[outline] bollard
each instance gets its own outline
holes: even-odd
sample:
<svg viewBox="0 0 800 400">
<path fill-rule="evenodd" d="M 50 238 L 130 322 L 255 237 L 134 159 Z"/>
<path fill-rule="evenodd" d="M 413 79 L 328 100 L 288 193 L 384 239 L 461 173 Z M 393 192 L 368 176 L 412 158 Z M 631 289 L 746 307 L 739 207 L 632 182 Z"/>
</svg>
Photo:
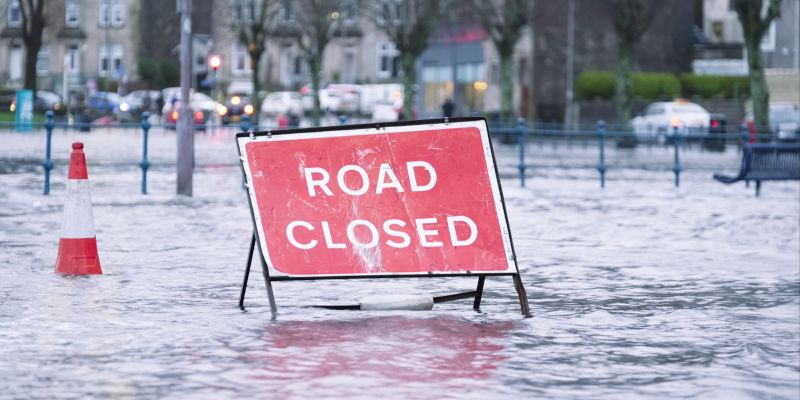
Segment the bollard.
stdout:
<svg viewBox="0 0 800 400">
<path fill-rule="evenodd" d="M 599 145 L 599 163 L 597 169 L 600 174 L 600 178 L 601 188 L 604 188 L 605 184 L 605 175 L 607 168 L 605 161 L 605 136 L 606 138 L 605 122 L 601 120 L 597 122 L 597 126 Z"/>
<path fill-rule="evenodd" d="M 240 124 L 240 128 L 242 132 L 249 132 L 250 130 L 250 120 L 248 114 L 243 114 L 242 117 Z"/>
<path fill-rule="evenodd" d="M 673 170 L 675 174 L 675 186 L 676 188 L 680 186 L 680 176 L 681 168 L 679 156 L 680 139 L 679 130 L 678 126 L 674 126 L 673 129 L 674 158 L 674 163 Z"/>
<path fill-rule="evenodd" d="M 526 141 L 527 131 L 527 126 L 526 122 L 524 118 L 518 118 L 517 126 L 518 130 L 519 138 L 519 147 L 520 151 L 519 156 L 519 161 L 518 168 L 520 172 L 520 179 L 521 187 L 525 187 L 525 171 L 527 168 L 525 161 Z"/>
<path fill-rule="evenodd" d="M 341 126 L 346 124 L 348 119 L 346 115 L 342 114 L 338 116 L 338 118 Z"/>
<path fill-rule="evenodd" d="M 51 151 L 52 133 L 54 126 L 54 115 L 52 110 L 48 110 L 46 113 L 46 119 L 45 126 L 47 134 L 46 137 L 46 150 L 45 159 L 43 163 L 44 170 L 45 174 L 44 189 L 43 195 L 49 195 L 50 187 L 50 172 L 53 167 L 53 162 L 51 158 Z"/>
<path fill-rule="evenodd" d="M 147 171 L 150 165 L 148 158 L 148 136 L 151 125 L 149 121 L 150 112 L 143 112 L 142 117 L 141 125 L 143 132 L 143 153 L 142 160 L 140 164 L 142 171 L 142 175 L 141 190 L 142 194 L 147 194 Z"/>
</svg>

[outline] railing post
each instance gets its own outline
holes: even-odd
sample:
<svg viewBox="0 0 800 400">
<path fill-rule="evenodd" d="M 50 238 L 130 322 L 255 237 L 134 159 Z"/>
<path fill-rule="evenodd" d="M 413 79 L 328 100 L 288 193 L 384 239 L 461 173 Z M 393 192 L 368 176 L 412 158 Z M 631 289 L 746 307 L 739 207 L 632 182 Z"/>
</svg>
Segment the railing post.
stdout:
<svg viewBox="0 0 800 400">
<path fill-rule="evenodd" d="M 244 114 L 241 119 L 240 126 L 241 131 L 244 132 L 249 132 L 250 130 L 250 120 L 248 115 Z"/>
<path fill-rule="evenodd" d="M 49 195 L 50 187 L 50 172 L 53 167 L 53 162 L 51 158 L 51 151 L 52 133 L 54 126 L 54 115 L 52 110 L 48 110 L 46 113 L 46 119 L 45 126 L 47 134 L 46 135 L 46 152 L 43 164 L 45 175 L 44 188 L 43 195 Z"/>
<path fill-rule="evenodd" d="M 149 130 L 151 126 L 149 120 L 150 112 L 143 112 L 142 116 L 141 125 L 143 132 L 143 153 L 142 160 L 140 164 L 142 170 L 142 174 L 141 189 L 142 194 L 147 194 L 147 171 L 150 166 L 148 159 L 148 140 Z"/>
<path fill-rule="evenodd" d="M 527 168 L 525 161 L 526 144 L 527 130 L 527 124 L 525 118 L 518 118 L 517 122 L 517 126 L 519 137 L 519 161 L 518 168 L 520 172 L 520 179 L 521 187 L 525 187 L 525 172 Z"/>
<path fill-rule="evenodd" d="M 674 163 L 673 170 L 675 174 L 675 184 L 676 188 L 680 186 L 680 174 L 682 169 L 680 163 L 679 155 L 680 141 L 679 129 L 678 126 L 674 126 L 673 129 L 674 158 Z"/>
<path fill-rule="evenodd" d="M 341 126 L 346 124 L 348 119 L 346 115 L 344 114 L 340 114 L 338 117 Z"/>
<path fill-rule="evenodd" d="M 597 126 L 599 145 L 599 163 L 597 169 L 600 174 L 600 180 L 601 188 L 605 188 L 605 174 L 607 170 L 607 166 L 605 162 L 605 141 L 606 135 L 605 122 L 601 120 L 597 122 Z"/>
</svg>

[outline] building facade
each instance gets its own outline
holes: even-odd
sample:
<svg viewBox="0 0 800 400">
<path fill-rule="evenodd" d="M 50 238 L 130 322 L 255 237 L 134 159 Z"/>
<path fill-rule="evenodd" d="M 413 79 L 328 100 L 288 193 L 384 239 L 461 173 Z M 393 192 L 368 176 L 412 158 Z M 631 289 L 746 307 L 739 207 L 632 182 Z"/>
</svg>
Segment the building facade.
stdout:
<svg viewBox="0 0 800 400">
<path fill-rule="evenodd" d="M 88 86 L 92 90 L 112 89 L 119 86 L 124 88 L 126 83 L 136 78 L 136 49 L 138 2 L 127 0 L 47 0 L 44 7 L 46 23 L 37 61 L 37 88 L 61 93 L 83 90 Z M 22 14 L 20 0 L 0 0 L 0 10 L 4 11 L 0 23 L 0 86 L 7 88 L 22 88 L 24 77 L 25 48 L 22 36 Z"/>
</svg>

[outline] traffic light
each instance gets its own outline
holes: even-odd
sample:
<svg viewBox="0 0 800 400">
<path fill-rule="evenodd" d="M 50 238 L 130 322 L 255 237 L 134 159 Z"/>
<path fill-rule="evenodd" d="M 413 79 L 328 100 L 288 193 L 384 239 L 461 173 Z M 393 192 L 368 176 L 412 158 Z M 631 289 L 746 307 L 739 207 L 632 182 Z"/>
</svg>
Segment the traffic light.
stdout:
<svg viewBox="0 0 800 400">
<path fill-rule="evenodd" d="M 213 71 L 218 71 L 221 66 L 222 62 L 222 60 L 220 56 L 216 54 L 214 54 L 209 57 L 208 63 L 210 67 Z"/>
</svg>

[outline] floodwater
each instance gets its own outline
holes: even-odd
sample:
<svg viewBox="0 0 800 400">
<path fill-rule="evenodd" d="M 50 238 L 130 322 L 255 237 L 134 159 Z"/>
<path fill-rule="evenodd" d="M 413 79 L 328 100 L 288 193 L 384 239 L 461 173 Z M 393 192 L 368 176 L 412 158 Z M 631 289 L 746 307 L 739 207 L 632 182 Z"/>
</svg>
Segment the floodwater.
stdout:
<svg viewBox="0 0 800 400">
<path fill-rule="evenodd" d="M 469 398 L 800 398 L 800 183 L 766 182 L 758 199 L 743 184 L 727 186 L 711 180 L 712 171 L 735 171 L 738 157 L 734 148 L 722 154 L 687 152 L 680 189 L 672 186 L 671 151 L 639 148 L 633 155 L 610 149 L 607 188 L 598 189 L 595 148 L 531 147 L 528 154 L 532 166 L 526 189 L 515 179 L 516 147 L 496 145 L 515 247 L 534 317 L 522 319 L 511 278 L 488 278 L 480 313 L 472 310 L 470 299 L 436 305 L 432 311 L 360 312 L 308 308 L 315 304 L 349 304 L 368 294 L 447 294 L 474 289 L 476 278 L 287 282 L 274 283 L 280 313 L 272 319 L 259 269 L 253 268 L 244 312 L 238 309 L 237 302 L 252 226 L 231 135 L 198 134 L 194 197 L 175 197 L 174 133 L 153 132 L 148 196 L 139 194 L 141 138 L 137 133 L 108 131 L 80 134 L 57 132 L 54 139 L 55 168 L 51 196 L 42 196 L 44 134 L 1 133 L 0 164 L 0 398 L 385 398 L 390 399 Z M 63 277 L 53 273 L 61 221 L 69 142 L 85 141 L 103 276 Z"/>
</svg>

